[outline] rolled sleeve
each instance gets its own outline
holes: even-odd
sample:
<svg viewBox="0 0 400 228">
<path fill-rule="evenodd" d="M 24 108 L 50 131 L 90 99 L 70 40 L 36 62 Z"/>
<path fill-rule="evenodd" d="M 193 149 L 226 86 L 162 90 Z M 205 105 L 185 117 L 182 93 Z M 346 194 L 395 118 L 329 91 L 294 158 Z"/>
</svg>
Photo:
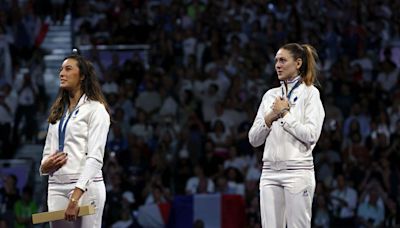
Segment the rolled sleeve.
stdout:
<svg viewBox="0 0 400 228">
<path fill-rule="evenodd" d="M 76 187 L 84 191 L 88 190 L 87 189 L 88 184 L 89 184 L 91 179 L 101 172 L 102 166 L 103 163 L 93 158 L 88 158 L 85 165 L 81 175 L 75 186 Z"/>
</svg>

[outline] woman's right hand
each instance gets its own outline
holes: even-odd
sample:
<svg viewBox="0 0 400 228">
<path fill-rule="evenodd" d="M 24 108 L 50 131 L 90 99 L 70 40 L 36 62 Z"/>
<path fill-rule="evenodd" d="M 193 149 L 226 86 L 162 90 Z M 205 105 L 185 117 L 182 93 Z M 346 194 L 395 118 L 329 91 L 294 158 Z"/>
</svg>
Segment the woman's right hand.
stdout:
<svg viewBox="0 0 400 228">
<path fill-rule="evenodd" d="M 52 154 L 45 160 L 41 166 L 41 169 L 42 173 L 46 173 L 47 174 L 52 173 L 56 171 L 64 165 L 67 161 L 67 153 L 61 152 L 57 152 L 53 154 Z"/>
</svg>

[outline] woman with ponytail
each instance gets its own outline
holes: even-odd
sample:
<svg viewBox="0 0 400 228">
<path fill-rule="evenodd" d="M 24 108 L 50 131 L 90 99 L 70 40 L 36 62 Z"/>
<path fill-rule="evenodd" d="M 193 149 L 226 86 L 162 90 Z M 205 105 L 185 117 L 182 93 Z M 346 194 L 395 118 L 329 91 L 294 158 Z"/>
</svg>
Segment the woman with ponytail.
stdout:
<svg viewBox="0 0 400 228">
<path fill-rule="evenodd" d="M 92 64 L 81 56 L 76 53 L 65 58 L 60 68 L 59 76 L 60 82 L 60 89 L 55 101 L 51 108 L 48 120 L 49 126 L 40 167 L 40 175 L 49 175 L 48 182 L 48 207 L 49 211 L 65 210 L 64 220 L 50 222 L 50 227 L 101 227 L 102 217 L 106 194 L 102 173 L 103 160 L 105 147 L 110 124 L 110 117 L 107 104 L 102 92 Z M 83 205 L 94 205 L 96 214 L 77 218 L 79 207 Z"/>
<path fill-rule="evenodd" d="M 275 55 L 275 67 L 281 86 L 268 90 L 263 97 L 253 124 L 248 134 L 250 143 L 256 148 L 264 144 L 262 176 L 260 178 L 260 199 L 262 227 L 286 227 L 290 228 L 297 227 L 311 227 L 311 209 L 313 196 L 315 188 L 315 178 L 312 152 L 320 136 L 325 114 L 318 89 L 314 86 L 317 81 L 317 61 L 318 57 L 315 48 L 306 44 L 290 43 L 281 47 Z"/>
</svg>

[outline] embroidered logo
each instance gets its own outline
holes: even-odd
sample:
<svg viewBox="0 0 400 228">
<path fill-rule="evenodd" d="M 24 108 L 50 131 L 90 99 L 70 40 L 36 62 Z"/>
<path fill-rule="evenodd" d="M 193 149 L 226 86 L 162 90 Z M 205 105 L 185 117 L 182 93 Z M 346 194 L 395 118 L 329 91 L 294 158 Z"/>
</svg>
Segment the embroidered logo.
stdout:
<svg viewBox="0 0 400 228">
<path fill-rule="evenodd" d="M 306 197 L 308 196 L 308 191 L 306 190 L 303 191 L 303 196 Z"/>
<path fill-rule="evenodd" d="M 97 208 L 96 205 L 95 200 L 92 200 L 90 204 L 96 208 Z"/>
<path fill-rule="evenodd" d="M 288 101 L 290 102 L 290 106 L 292 107 L 296 106 L 296 102 L 298 99 L 297 95 L 292 101 Z"/>
</svg>

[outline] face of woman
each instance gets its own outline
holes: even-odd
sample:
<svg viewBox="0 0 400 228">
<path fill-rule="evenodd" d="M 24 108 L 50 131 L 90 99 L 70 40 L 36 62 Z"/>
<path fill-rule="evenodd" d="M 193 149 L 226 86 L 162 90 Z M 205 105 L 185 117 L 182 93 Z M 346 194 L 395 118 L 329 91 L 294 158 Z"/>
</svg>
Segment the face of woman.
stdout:
<svg viewBox="0 0 400 228">
<path fill-rule="evenodd" d="M 275 69 L 277 73 L 279 80 L 288 80 L 292 79 L 297 76 L 302 63 L 302 60 L 299 58 L 295 60 L 292 55 L 288 50 L 284 49 L 279 49 L 275 57 Z"/>
<path fill-rule="evenodd" d="M 60 87 L 64 89 L 69 91 L 73 91 L 79 89 L 81 85 L 81 81 L 85 78 L 84 77 L 80 75 L 80 71 L 79 69 L 77 60 L 73 59 L 66 59 L 63 63 L 61 67 L 59 75 L 60 79 Z"/>
</svg>

